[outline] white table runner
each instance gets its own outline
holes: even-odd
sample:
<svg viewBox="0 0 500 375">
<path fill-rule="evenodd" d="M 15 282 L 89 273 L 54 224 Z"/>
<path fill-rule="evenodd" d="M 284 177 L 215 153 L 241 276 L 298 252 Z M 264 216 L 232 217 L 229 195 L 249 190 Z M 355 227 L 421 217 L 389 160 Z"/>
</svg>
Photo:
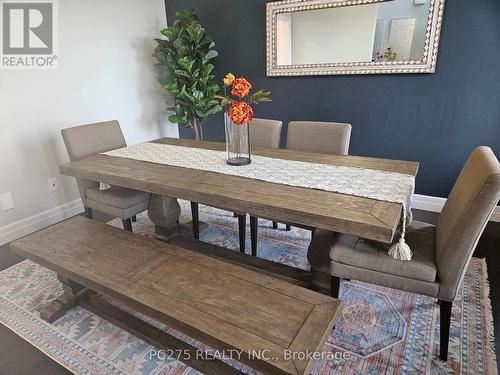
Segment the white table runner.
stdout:
<svg viewBox="0 0 500 375">
<path fill-rule="evenodd" d="M 226 163 L 227 152 L 155 143 L 143 143 L 107 152 L 103 155 L 119 157 L 154 163 L 213 172 L 292 186 L 316 189 L 395 203 L 403 203 L 403 230 L 402 239 L 404 244 L 404 236 L 406 217 L 406 213 L 410 207 L 415 181 L 414 177 L 406 174 L 369 169 L 280 159 L 260 156 L 252 156 L 252 163 L 245 166 L 231 166 Z M 394 258 L 409 260 L 412 256 L 397 253 L 398 249 L 391 249 Z"/>
</svg>

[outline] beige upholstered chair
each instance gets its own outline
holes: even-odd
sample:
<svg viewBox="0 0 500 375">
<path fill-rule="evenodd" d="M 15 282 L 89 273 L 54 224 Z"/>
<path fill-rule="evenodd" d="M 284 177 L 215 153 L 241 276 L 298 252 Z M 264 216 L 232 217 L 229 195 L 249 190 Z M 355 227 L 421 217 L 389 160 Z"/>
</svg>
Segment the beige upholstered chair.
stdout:
<svg viewBox="0 0 500 375">
<path fill-rule="evenodd" d="M 304 151 L 342 155 L 348 155 L 351 133 L 351 124 L 328 122 L 293 121 L 289 123 L 287 133 L 286 148 Z"/>
<path fill-rule="evenodd" d="M 308 258 L 313 269 L 326 271 L 331 274 L 331 295 L 337 298 L 340 284 L 340 278 L 357 280 L 434 297 L 440 300 L 440 359 L 447 360 L 450 321 L 452 305 L 476 246 L 488 221 L 500 198 L 500 164 L 490 148 L 486 147 L 478 147 L 470 156 L 460 174 L 440 215 L 436 226 L 422 222 L 413 221 L 407 234 L 407 241 L 414 253 L 412 261 L 395 260 L 387 254 L 388 245 L 361 239 L 351 235 L 335 234 L 321 230 L 316 231 L 308 253 Z"/>
<path fill-rule="evenodd" d="M 122 219 L 124 229 L 132 231 L 132 218 L 135 222 L 135 215 L 147 209 L 149 205 L 150 194 L 145 192 L 114 186 L 107 190 L 99 190 L 99 182 L 76 178 L 80 194 L 85 210 L 86 216 L 92 219 L 92 210 L 96 210 Z M 71 161 L 75 161 L 83 158 L 127 146 L 118 121 L 109 121 L 63 129 L 61 133 L 68 153 Z"/>
<path fill-rule="evenodd" d="M 250 140 L 252 148 L 279 148 L 280 144 L 281 131 L 282 127 L 282 123 L 281 121 L 265 119 L 255 118 L 251 121 L 249 129 L 250 131 Z"/>
<path fill-rule="evenodd" d="M 250 124 L 250 136 L 251 148 L 279 148 L 281 134 L 282 122 L 277 120 L 264 119 L 254 118 Z M 246 226 L 246 213 L 235 213 L 235 215 L 238 219 L 240 252 L 245 254 Z M 198 203 L 194 202 L 191 202 L 191 207 L 193 227 L 193 231 L 195 239 L 199 239 L 199 212 Z"/>
<path fill-rule="evenodd" d="M 288 149 L 321 153 L 326 153 L 338 155 L 347 155 L 349 147 L 351 134 L 351 125 L 346 123 L 324 122 L 293 121 L 288 124 L 286 147 Z M 258 218 L 250 216 L 252 246 L 252 254 L 256 255 L 257 251 L 257 240 Z M 278 223 L 273 220 L 273 228 L 278 229 Z M 291 224 L 286 224 L 286 230 L 291 230 Z"/>
</svg>

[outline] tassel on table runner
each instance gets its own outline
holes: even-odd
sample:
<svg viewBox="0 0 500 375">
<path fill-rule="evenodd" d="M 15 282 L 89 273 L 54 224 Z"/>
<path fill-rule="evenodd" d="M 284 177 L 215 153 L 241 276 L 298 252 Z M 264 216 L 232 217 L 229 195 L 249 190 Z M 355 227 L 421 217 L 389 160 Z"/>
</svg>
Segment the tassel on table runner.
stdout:
<svg viewBox="0 0 500 375">
<path fill-rule="evenodd" d="M 388 253 L 391 256 L 396 259 L 407 261 L 411 261 L 413 253 L 408 245 L 405 240 L 407 213 L 406 200 L 403 204 L 402 232 L 401 236 L 399 240 L 396 244 L 392 245 Z"/>
</svg>

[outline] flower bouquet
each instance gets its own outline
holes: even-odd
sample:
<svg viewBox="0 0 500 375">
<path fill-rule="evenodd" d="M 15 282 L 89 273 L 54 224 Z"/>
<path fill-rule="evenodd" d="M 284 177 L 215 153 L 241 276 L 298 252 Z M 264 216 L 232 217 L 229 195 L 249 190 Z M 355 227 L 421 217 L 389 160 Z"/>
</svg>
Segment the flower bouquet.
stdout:
<svg viewBox="0 0 500 375">
<path fill-rule="evenodd" d="M 257 104 L 263 102 L 270 102 L 270 92 L 260 90 L 250 94 L 252 86 L 244 77 L 237 78 L 229 72 L 224 79 L 224 95 L 216 97 L 221 101 L 221 105 L 227 109 L 224 114 L 226 141 L 226 147 L 228 154 L 227 163 L 231 165 L 246 165 L 251 163 L 250 133 L 249 124 L 253 118 L 254 114 L 251 104 Z M 230 95 L 226 92 L 230 89 Z"/>
</svg>

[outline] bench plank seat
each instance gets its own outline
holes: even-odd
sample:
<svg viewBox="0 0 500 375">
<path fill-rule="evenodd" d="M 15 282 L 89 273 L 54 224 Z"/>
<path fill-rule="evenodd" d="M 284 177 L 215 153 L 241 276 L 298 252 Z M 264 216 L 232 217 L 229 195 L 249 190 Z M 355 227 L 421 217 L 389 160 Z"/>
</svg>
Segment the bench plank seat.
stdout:
<svg viewBox="0 0 500 375">
<path fill-rule="evenodd" d="M 242 352 L 240 361 L 265 373 L 288 374 L 307 374 L 314 364 L 314 360 L 287 358 L 284 350 L 307 353 L 321 351 L 339 310 L 340 301 L 258 272 L 186 249 L 125 231 L 81 217 L 76 217 L 10 243 L 13 251 L 56 272 L 63 283 L 66 279 L 92 290 L 115 299 L 136 311 L 170 326 L 218 350 L 237 350 Z"/>
</svg>

